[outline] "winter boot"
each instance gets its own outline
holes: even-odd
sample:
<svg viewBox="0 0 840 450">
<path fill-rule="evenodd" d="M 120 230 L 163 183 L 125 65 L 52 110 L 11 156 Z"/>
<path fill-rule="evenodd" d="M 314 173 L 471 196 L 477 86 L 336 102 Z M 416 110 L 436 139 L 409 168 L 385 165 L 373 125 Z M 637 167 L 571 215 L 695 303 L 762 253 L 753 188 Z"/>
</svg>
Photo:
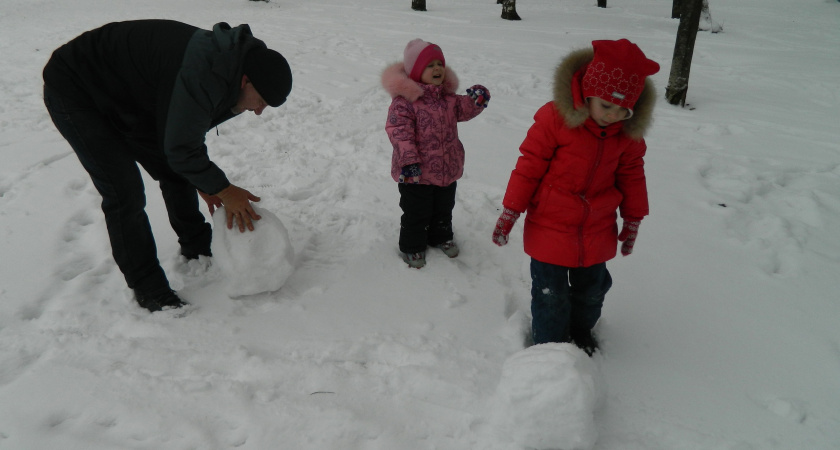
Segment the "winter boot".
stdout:
<svg viewBox="0 0 840 450">
<path fill-rule="evenodd" d="M 407 263 L 409 267 L 419 269 L 425 266 L 426 262 L 425 257 L 425 252 L 419 252 L 415 253 L 403 253 L 402 260 Z"/>
<path fill-rule="evenodd" d="M 571 339 L 577 347 L 584 351 L 591 357 L 595 352 L 599 350 L 599 345 L 597 340 L 591 330 L 572 330 L 571 335 Z"/>
<path fill-rule="evenodd" d="M 456 258 L 459 254 L 459 247 L 452 239 L 441 244 L 434 246 L 441 250 L 450 258 Z"/>
<path fill-rule="evenodd" d="M 199 259 L 199 256 L 204 256 L 211 257 L 212 255 L 209 246 L 208 248 L 199 250 L 189 249 L 182 247 L 181 250 L 181 255 L 185 257 L 188 260 L 195 260 Z"/>
<path fill-rule="evenodd" d="M 179 298 L 177 294 L 172 290 L 167 288 L 166 290 L 151 293 L 143 292 L 139 290 L 134 290 L 137 303 L 151 312 L 180 308 L 188 304 Z"/>
</svg>

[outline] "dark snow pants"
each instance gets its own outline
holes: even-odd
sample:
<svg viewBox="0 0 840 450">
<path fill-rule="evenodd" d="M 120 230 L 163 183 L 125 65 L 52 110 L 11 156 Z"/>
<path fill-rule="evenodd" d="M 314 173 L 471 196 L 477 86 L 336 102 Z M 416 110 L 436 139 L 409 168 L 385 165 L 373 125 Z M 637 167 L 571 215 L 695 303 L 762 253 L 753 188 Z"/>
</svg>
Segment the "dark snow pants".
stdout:
<svg viewBox="0 0 840 450">
<path fill-rule="evenodd" d="M 531 291 L 532 329 L 534 344 L 541 344 L 551 342 L 570 342 L 570 334 L 576 330 L 587 331 L 592 329 L 600 317 L 605 295 L 612 286 L 612 280 L 604 262 L 588 267 L 571 268 L 541 262 L 532 258 L 531 266 L 532 287 Z"/>
<path fill-rule="evenodd" d="M 400 251 L 406 253 L 415 253 L 425 251 L 428 246 L 435 246 L 453 239 L 452 214 L 455 205 L 456 181 L 449 185 L 444 187 L 421 184 L 399 184 L 400 200 L 400 206 L 402 210 L 399 244 Z"/>
<path fill-rule="evenodd" d="M 167 278 L 159 263 L 155 241 L 145 209 L 146 201 L 144 184 L 137 163 L 141 165 L 151 177 L 159 182 L 171 226 L 178 237 L 182 253 L 209 254 L 212 231 L 199 210 L 197 190 L 168 166 L 162 151 L 130 141 L 112 125 L 108 118 L 94 107 L 92 102 L 74 101 L 80 97 L 78 90 L 71 98 L 44 86 L 44 100 L 53 122 L 58 130 L 71 146 L 102 197 L 101 207 L 104 213 L 113 256 L 129 287 L 148 293 L 170 288 Z"/>
</svg>

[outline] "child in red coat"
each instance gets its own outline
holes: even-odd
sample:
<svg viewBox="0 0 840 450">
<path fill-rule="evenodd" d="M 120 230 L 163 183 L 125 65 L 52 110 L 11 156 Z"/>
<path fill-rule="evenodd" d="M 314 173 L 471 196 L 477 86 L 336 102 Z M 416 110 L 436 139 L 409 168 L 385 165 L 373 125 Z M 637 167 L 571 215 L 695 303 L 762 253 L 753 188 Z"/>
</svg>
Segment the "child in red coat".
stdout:
<svg viewBox="0 0 840 450">
<path fill-rule="evenodd" d="M 524 228 L 524 251 L 531 257 L 532 333 L 534 344 L 553 342 L 573 342 L 591 355 L 598 347 L 591 330 L 600 317 L 605 294 L 613 284 L 605 263 L 616 255 L 617 241 L 623 241 L 622 254 L 626 256 L 632 252 L 640 222 L 649 212 L 643 160 L 647 147 L 643 137 L 651 123 L 655 97 L 654 85 L 647 77 L 659 71 L 659 65 L 646 57 L 639 47 L 624 38 L 617 41 L 593 41 L 592 47 L 572 52 L 562 60 L 555 73 L 554 100 L 539 109 L 520 149 L 522 154 L 512 172 L 503 202 L 504 210 L 493 233 L 493 241 L 500 246 L 505 245 L 514 223 L 522 212 L 527 211 Z M 620 234 L 617 227 L 617 209 L 624 221 Z"/>
</svg>

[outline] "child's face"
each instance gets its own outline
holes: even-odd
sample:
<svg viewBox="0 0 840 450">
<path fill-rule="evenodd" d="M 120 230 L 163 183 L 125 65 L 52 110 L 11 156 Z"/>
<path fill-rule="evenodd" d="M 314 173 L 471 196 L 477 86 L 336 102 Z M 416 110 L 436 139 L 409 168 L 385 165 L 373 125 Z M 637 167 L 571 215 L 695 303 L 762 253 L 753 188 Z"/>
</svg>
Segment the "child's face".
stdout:
<svg viewBox="0 0 840 450">
<path fill-rule="evenodd" d="M 444 65 L 440 60 L 436 59 L 430 62 L 426 67 L 423 72 L 420 79 L 422 83 L 435 85 L 438 86 L 443 83 L 445 75 Z"/>
<path fill-rule="evenodd" d="M 632 111 L 628 109 L 602 99 L 595 97 L 589 97 L 586 99 L 590 116 L 598 125 L 603 127 L 619 121 L 629 119 L 632 115 Z"/>
</svg>

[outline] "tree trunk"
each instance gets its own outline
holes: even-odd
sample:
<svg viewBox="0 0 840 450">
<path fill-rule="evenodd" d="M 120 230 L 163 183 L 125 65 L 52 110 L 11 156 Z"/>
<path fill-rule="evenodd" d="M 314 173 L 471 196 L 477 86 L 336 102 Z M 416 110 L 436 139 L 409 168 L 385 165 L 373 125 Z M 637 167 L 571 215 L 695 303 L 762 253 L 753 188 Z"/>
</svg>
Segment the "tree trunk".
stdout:
<svg viewBox="0 0 840 450">
<path fill-rule="evenodd" d="M 606 8 L 607 6 L 607 0 L 598 0 L 597 2 L 597 6 L 602 8 Z"/>
<path fill-rule="evenodd" d="M 521 20 L 520 16 L 516 13 L 516 0 L 502 0 L 499 2 L 503 5 L 502 10 L 501 18 L 507 20 Z"/>
<path fill-rule="evenodd" d="M 684 106 L 687 94 L 689 76 L 694 47 L 699 24 L 703 0 L 685 0 L 677 33 L 668 87 L 666 89 L 666 99 L 670 104 Z"/>
<path fill-rule="evenodd" d="M 672 7 L 672 14 L 671 18 L 677 19 L 680 18 L 681 14 L 681 10 L 683 6 L 684 0 L 673 0 Z"/>
<path fill-rule="evenodd" d="M 426 11 L 426 1 L 424 0 L 412 0 L 412 9 L 416 11 Z"/>
<path fill-rule="evenodd" d="M 703 4 L 701 12 L 701 17 L 699 27 L 699 31 L 709 31 L 712 33 L 717 33 L 722 32 L 722 27 L 719 23 L 714 22 L 711 16 L 709 6 L 709 0 L 703 0 Z"/>
</svg>

